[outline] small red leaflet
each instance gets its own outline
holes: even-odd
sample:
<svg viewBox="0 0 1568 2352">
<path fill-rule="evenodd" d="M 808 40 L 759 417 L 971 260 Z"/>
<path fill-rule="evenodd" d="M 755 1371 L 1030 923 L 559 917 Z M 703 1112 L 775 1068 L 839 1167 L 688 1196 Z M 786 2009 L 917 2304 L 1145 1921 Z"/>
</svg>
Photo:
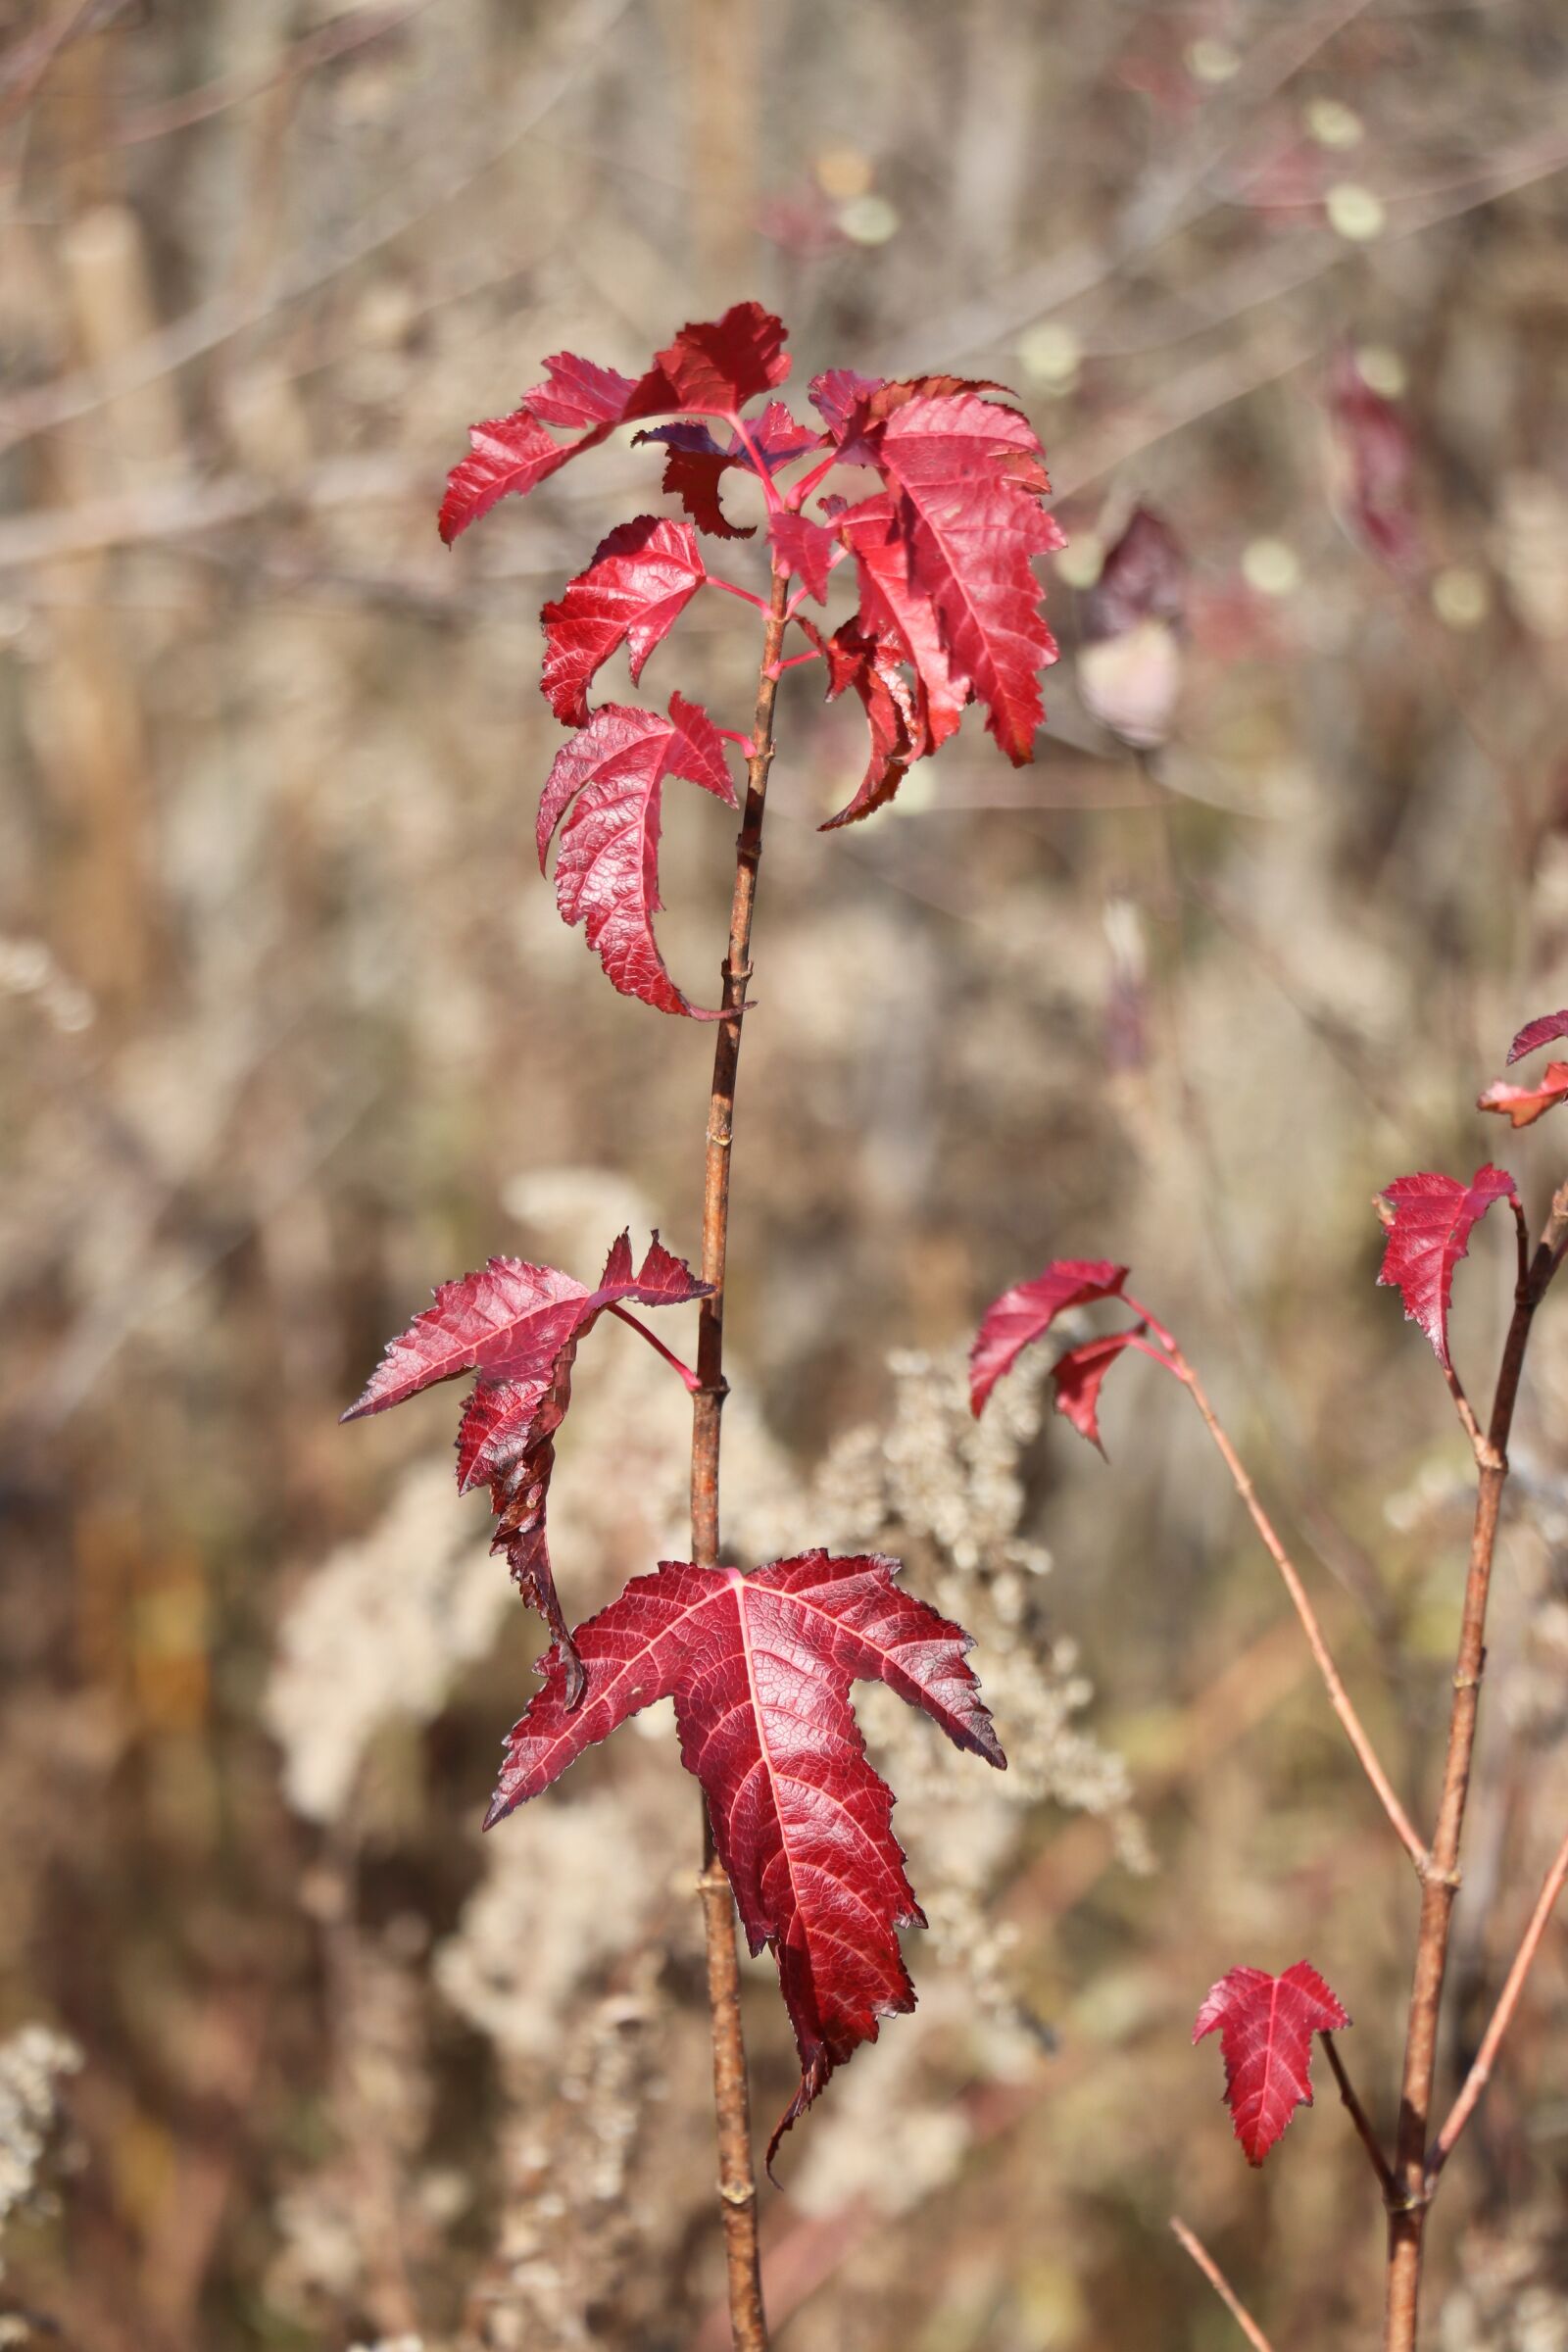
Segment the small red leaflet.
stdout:
<svg viewBox="0 0 1568 2352">
<path fill-rule="evenodd" d="M 557 755 L 542 795 L 535 835 L 542 871 L 552 838 L 561 827 L 556 882 L 558 907 L 567 924 L 584 923 L 586 937 L 615 988 L 665 1012 L 706 1019 L 722 1017 L 692 1005 L 671 980 L 654 939 L 652 917 L 660 908 L 657 868 L 663 780 L 673 774 L 698 784 L 734 808 L 737 805 L 722 739 L 704 710 L 673 694 L 667 715 L 617 704 L 603 705 Z"/>
<path fill-rule="evenodd" d="M 1506 1059 L 1510 1066 L 1543 1045 L 1568 1035 L 1568 1008 L 1535 1018 L 1519 1030 L 1512 1042 Z"/>
<path fill-rule="evenodd" d="M 1053 1261 L 1042 1274 L 1002 1294 L 986 1311 L 971 1348 L 969 1361 L 971 1407 L 978 1418 L 994 1386 L 1010 1367 L 1023 1348 L 1044 1335 L 1060 1313 L 1072 1307 L 1119 1295 L 1130 1268 L 1104 1260 L 1065 1260 Z"/>
<path fill-rule="evenodd" d="M 955 1743 L 1004 1769 L 1004 1758 L 965 1656 L 969 1637 L 895 1584 L 899 1563 L 880 1556 L 831 1557 L 817 1549 L 750 1574 L 670 1562 L 633 1582 L 572 1637 L 586 1682 L 581 1704 L 573 1707 L 561 1648 L 545 1659 L 545 1684 L 512 1733 L 486 1827 L 549 1786 L 587 1748 L 651 1702 L 673 1695 L 683 1762 L 700 1781 L 752 1951 L 772 1950 L 802 2061 L 801 2086 L 771 2137 L 769 2164 L 784 2132 L 884 2017 L 913 2009 L 915 1996 L 898 1946 L 898 1928 L 924 1924 L 890 1826 L 894 1795 L 871 1768 L 849 1704 L 851 1682 L 876 1679 L 927 1714 Z"/>
<path fill-rule="evenodd" d="M 1379 1210 L 1389 1234 L 1378 1283 L 1399 1289 L 1406 1316 L 1420 1325 L 1445 1370 L 1449 1368 L 1447 1321 L 1454 1268 L 1466 1253 L 1473 1227 L 1498 1200 L 1519 1204 L 1514 1181 L 1507 1172 L 1490 1164 L 1479 1169 L 1468 1185 L 1442 1174 L 1420 1172 L 1395 1180 L 1379 1196 Z"/>
<path fill-rule="evenodd" d="M 1257 2166 L 1286 2130 L 1297 2105 L 1312 2105 L 1310 2067 L 1312 2035 L 1348 2027 L 1350 2018 L 1317 1971 L 1302 1959 L 1278 1977 L 1254 1968 L 1235 1967 L 1211 1987 L 1199 2012 L 1193 2032 L 1193 2044 L 1218 2030 L 1225 2071 L 1225 2093 L 1236 2134 L 1250 2164 Z"/>
<path fill-rule="evenodd" d="M 1054 1398 L 1055 1409 L 1103 1455 L 1098 1414 L 1100 1392 L 1110 1369 L 1127 1348 L 1143 1338 L 1148 1326 L 1141 1324 L 1131 1331 L 1120 1331 L 1090 1341 L 1066 1351 L 1053 1367 Z"/>
<path fill-rule="evenodd" d="M 547 641 L 541 687 L 557 717 L 569 726 L 583 727 L 589 719 L 587 689 L 597 671 L 624 640 L 628 648 L 632 682 L 637 683 L 651 655 L 705 581 L 705 565 L 696 537 L 687 523 L 643 515 L 614 529 L 601 542 L 589 566 L 569 583 L 562 598 L 545 606 L 540 616 Z"/>
<path fill-rule="evenodd" d="M 826 602 L 829 571 L 841 545 L 833 529 L 798 514 L 785 512 L 772 515 L 768 531 L 777 560 L 786 569 L 798 573 L 808 594 L 819 604 Z"/>
<path fill-rule="evenodd" d="M 499 1523 L 492 1549 L 505 1553 L 524 1596 L 547 1619 L 564 1662 L 567 1705 L 581 1695 L 581 1676 L 558 1601 L 545 1536 L 545 1513 L 554 1456 L 553 1440 L 566 1412 L 577 1347 L 605 1310 L 619 1311 L 627 1300 L 654 1306 L 686 1302 L 710 1293 L 654 1235 L 641 1268 L 634 1271 L 628 1236 L 623 1233 L 612 1247 L 599 1285 L 592 1291 L 562 1270 L 499 1256 L 477 1271 L 439 1287 L 433 1304 L 391 1342 L 358 1401 L 341 1417 L 347 1421 L 388 1409 L 435 1384 L 472 1372 L 478 1379 L 463 1414 L 458 1443 L 460 1493 L 487 1482 Z"/>
</svg>

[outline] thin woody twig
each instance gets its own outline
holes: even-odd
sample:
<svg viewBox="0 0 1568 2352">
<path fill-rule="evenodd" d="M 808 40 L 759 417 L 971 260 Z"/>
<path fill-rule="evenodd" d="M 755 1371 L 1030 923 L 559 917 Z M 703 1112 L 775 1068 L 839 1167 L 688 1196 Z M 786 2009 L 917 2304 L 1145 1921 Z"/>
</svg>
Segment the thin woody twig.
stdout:
<svg viewBox="0 0 1568 2352">
<path fill-rule="evenodd" d="M 1527 1977 L 1537 1955 L 1549 1919 L 1568 1877 L 1568 1838 L 1566 1835 L 1544 1881 L 1538 1900 L 1473 2064 L 1428 2159 L 1427 2181 L 1433 2184 L 1466 2126 L 1490 2079 L 1498 2050 L 1518 2005 Z"/>
<path fill-rule="evenodd" d="M 1445 1376 L 1459 1419 L 1469 1441 L 1478 1465 L 1485 1467 L 1488 1459 L 1486 1438 L 1457 1375 L 1450 1364 L 1444 1366 Z"/>
<path fill-rule="evenodd" d="M 723 1016 L 718 1025 L 708 1116 L 701 1274 L 712 1288 L 700 1310 L 691 1464 L 692 1555 L 696 1565 L 716 1566 L 719 1556 L 718 1488 L 721 1409 L 727 1387 L 722 1369 L 723 1317 L 734 1106 L 761 838 L 788 592 L 788 573 L 774 575 L 760 671 L 747 789 L 737 848 L 728 949 L 723 968 Z M 756 2185 L 731 1889 L 714 1849 L 711 1822 L 704 1807 L 704 1865 L 699 1882 L 705 1921 L 730 2319 L 735 2352 L 765 2352 L 768 2340 L 760 2286 Z"/>
<path fill-rule="evenodd" d="M 1295 1607 L 1323 1679 L 1332 1705 L 1396 1836 L 1418 1870 L 1425 1872 L 1428 1852 L 1391 1784 L 1341 1677 L 1306 1591 L 1198 1377 L 1179 1348 L 1172 1348 L 1171 1366 L 1189 1390 L 1257 1531 L 1276 1565 Z"/>
<path fill-rule="evenodd" d="M 1195 2264 L 1207 2279 L 1233 2316 L 1255 2352 L 1273 2352 L 1269 2340 L 1246 2309 L 1211 2256 L 1195 2233 L 1179 2217 L 1173 2216 L 1169 2220 L 1172 2231 Z"/>
<path fill-rule="evenodd" d="M 1397 2192 L 1393 2172 L 1356 2093 L 1339 2050 L 1331 2034 L 1324 2032 L 1319 2038 L 1337 2082 L 1342 2100 L 1349 2115 L 1376 2173 L 1386 2201 L 1394 2199 Z"/>
</svg>

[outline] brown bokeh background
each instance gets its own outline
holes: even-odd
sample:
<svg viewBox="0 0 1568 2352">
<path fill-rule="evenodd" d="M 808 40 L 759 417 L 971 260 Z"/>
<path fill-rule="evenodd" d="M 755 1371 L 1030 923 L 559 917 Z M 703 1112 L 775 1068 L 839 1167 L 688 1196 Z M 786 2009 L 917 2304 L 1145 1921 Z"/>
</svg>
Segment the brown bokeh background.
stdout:
<svg viewBox="0 0 1568 2352">
<path fill-rule="evenodd" d="M 1407 1169 L 1505 1159 L 1535 1207 L 1563 1173 L 1562 1130 L 1516 1138 L 1470 1106 L 1519 1021 L 1568 998 L 1568 24 L 1550 0 L 322 0 L 0 7 L 0 2029 L 70 2039 L 62 2114 L 12 2219 L 0 2295 L 84 2352 L 426 2345 L 718 2347 L 695 1810 L 667 1728 L 625 1736 L 482 1844 L 497 1739 L 529 1690 L 530 1625 L 451 1488 L 441 1397 L 340 1431 L 336 1419 L 388 1335 L 442 1277 L 515 1250 L 590 1274 L 627 1217 L 695 1250 L 710 1034 L 614 998 L 532 867 L 532 816 L 558 733 L 536 690 L 536 612 L 613 521 L 660 504 L 651 453 L 607 447 L 452 553 L 433 514 L 471 417 L 493 416 L 566 346 L 624 368 L 685 319 L 756 295 L 790 325 L 797 392 L 822 365 L 963 371 L 1015 385 L 1048 447 L 1073 547 L 1047 582 L 1065 659 L 1047 682 L 1050 724 L 1032 768 L 1013 771 L 975 721 L 863 827 L 814 830 L 858 773 L 858 716 L 786 680 L 742 1086 L 730 1303 L 727 1531 L 751 1555 L 771 1544 L 877 1539 L 981 1636 L 976 1660 L 1016 1756 L 1004 1794 L 923 1728 L 864 1710 L 933 1928 L 910 1941 L 921 2010 L 862 2053 L 790 2142 L 766 2198 L 769 2291 L 790 2352 L 1071 2352 L 1226 2345 L 1232 2325 L 1166 2233 L 1174 2208 L 1213 2245 L 1281 2346 L 1371 2340 L 1380 2226 L 1356 2145 L 1331 2095 L 1249 2173 L 1220 2107 L 1214 2045 L 1187 2046 L 1204 1989 L 1227 1966 L 1311 1956 L 1347 2002 L 1363 2096 L 1390 2121 L 1415 1888 L 1344 1747 L 1267 1562 L 1182 1397 L 1130 1365 L 1105 1407 L 1108 1468 L 1056 1423 L 1023 1375 L 978 1440 L 960 1397 L 960 1350 L 985 1299 L 1052 1254 L 1132 1260 L 1254 1463 L 1400 1787 L 1426 1804 L 1446 1711 L 1468 1461 L 1437 1371 L 1376 1288 L 1372 1195 Z M 1546 1313 L 1531 1371 L 1503 1545 L 1446 2082 L 1473 2048 L 1568 1800 L 1568 1308 Z M 1559 1930 L 1435 2222 L 1429 2340 L 1445 2349 L 1568 2347 L 1568 1973 Z M 684 1404 L 626 1332 L 596 1336 L 562 1450 L 556 1556 L 569 1607 L 679 1545 Z M 1134 753 L 1079 669 L 1078 626 L 1099 550 L 1139 499 L 1190 556 L 1179 701 L 1164 742 Z M 730 827 L 723 814 L 672 804 L 662 937 L 700 999 L 721 952 Z M 1409 473 L 1404 560 L 1391 564 L 1348 492 L 1355 455 L 1329 396 L 1347 365 L 1392 402 Z M 756 668 L 741 607 L 694 610 L 652 671 L 742 724 Z M 1456 1350 L 1483 1393 L 1507 1307 L 1508 1237 L 1484 1231 L 1460 1276 Z M 765 1962 L 747 1979 L 760 2115 L 788 2095 L 787 2027 Z"/>
</svg>

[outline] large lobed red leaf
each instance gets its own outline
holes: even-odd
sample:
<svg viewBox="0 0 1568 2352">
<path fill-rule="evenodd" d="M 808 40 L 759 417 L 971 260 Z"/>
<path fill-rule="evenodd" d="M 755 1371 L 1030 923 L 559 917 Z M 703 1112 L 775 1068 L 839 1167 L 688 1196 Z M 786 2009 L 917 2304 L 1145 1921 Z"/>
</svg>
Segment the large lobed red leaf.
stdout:
<svg viewBox="0 0 1568 2352">
<path fill-rule="evenodd" d="M 1446 1371 L 1450 1365 L 1446 1325 L 1454 1268 L 1466 1253 L 1473 1227 L 1498 1200 L 1518 1200 L 1513 1179 L 1507 1172 L 1488 1163 L 1466 1184 L 1443 1174 L 1420 1172 L 1393 1181 L 1379 1198 L 1388 1238 L 1378 1282 L 1400 1291 L 1406 1316 L 1420 1325 Z"/>
<path fill-rule="evenodd" d="M 504 1257 L 436 1290 L 434 1302 L 393 1341 L 345 1421 L 388 1409 L 431 1386 L 472 1371 L 478 1379 L 462 1417 L 458 1442 L 458 1480 L 461 1493 L 488 1483 L 498 1526 L 492 1548 L 505 1553 L 524 1597 L 543 1614 L 557 1642 L 568 1707 L 581 1696 L 581 1672 L 558 1602 L 546 1540 L 545 1513 L 554 1456 L 553 1441 L 569 1404 L 571 1374 L 579 1343 L 606 1309 L 629 1300 L 653 1306 L 686 1302 L 710 1291 L 654 1236 L 641 1267 L 634 1271 L 628 1233 L 612 1246 L 599 1283 L 593 1291 L 561 1270 Z"/>
<path fill-rule="evenodd" d="M 997 1381 L 1009 1369 L 1023 1348 L 1046 1333 L 1058 1315 L 1070 1308 L 1120 1295 L 1129 1267 L 1105 1260 L 1085 1261 L 1068 1259 L 1052 1261 L 1038 1277 L 1008 1289 L 988 1307 L 971 1348 L 969 1362 L 971 1407 L 978 1418 Z M 1082 1427 L 1075 1414 L 1067 1415 Z"/>
<path fill-rule="evenodd" d="M 1197 2016 L 1193 2044 L 1218 2030 L 1225 2071 L 1225 2095 L 1236 2134 L 1250 2164 L 1257 2166 L 1283 2133 L 1298 2104 L 1312 2105 L 1310 2067 L 1312 2034 L 1346 2028 L 1351 2020 L 1319 1973 L 1302 1959 L 1278 1977 L 1254 1968 L 1236 1967 L 1212 1986 Z"/>
<path fill-rule="evenodd" d="M 622 423 L 682 410 L 731 418 L 751 400 L 781 382 L 789 370 L 782 322 L 756 303 L 734 305 L 719 320 L 688 323 L 636 380 L 568 353 L 548 359 L 546 381 L 530 390 L 513 415 L 470 427 L 470 454 L 452 470 L 439 517 L 440 537 L 449 544 L 506 495 L 526 494 L 571 459 L 596 445 Z M 548 428 L 555 424 L 579 431 L 578 439 L 560 443 Z"/>
<path fill-rule="evenodd" d="M 628 649 L 632 681 L 637 683 L 650 657 L 706 579 L 706 569 L 696 537 L 687 524 L 642 515 L 611 532 L 600 544 L 589 566 L 569 583 L 563 596 L 542 608 L 541 619 L 547 644 L 540 686 L 559 720 L 578 728 L 589 721 L 587 688 L 599 669 L 624 641 Z"/>
<path fill-rule="evenodd" d="M 1059 527 L 1038 500 L 1049 485 L 1034 429 L 1018 412 L 962 390 L 913 399 L 891 413 L 877 434 L 878 466 L 901 497 L 901 517 L 912 585 L 932 599 L 954 672 L 963 677 L 988 711 L 988 727 L 1015 765 L 1029 761 L 1043 710 L 1038 672 L 1056 659 L 1058 650 L 1043 616 L 1041 588 L 1030 560 L 1065 544 Z"/>
<path fill-rule="evenodd" d="M 556 887 L 558 906 L 567 924 L 584 923 L 586 937 L 616 989 L 668 1013 L 700 1018 L 721 1017 L 692 1005 L 671 980 L 657 947 L 651 918 L 660 908 L 657 868 L 663 782 L 671 774 L 693 781 L 732 808 L 738 807 L 722 739 L 705 710 L 674 693 L 667 715 L 615 703 L 602 706 L 557 755 L 542 794 L 535 838 L 543 871 L 552 838 L 560 827 Z"/>
<path fill-rule="evenodd" d="M 684 1763 L 701 1783 L 752 1952 L 772 1949 L 800 2052 L 802 2084 L 770 2141 L 769 2162 L 785 2131 L 861 2042 L 876 2036 L 879 2018 L 913 2008 L 915 1996 L 899 1949 L 898 1928 L 923 1922 L 891 1829 L 892 1793 L 871 1768 L 849 1703 L 852 1682 L 876 1679 L 930 1715 L 951 1740 L 1002 1768 L 1005 1761 L 965 1658 L 969 1637 L 895 1584 L 898 1563 L 876 1555 L 832 1558 L 819 1549 L 751 1574 L 668 1562 L 631 1584 L 573 1636 L 587 1683 L 580 1706 L 571 1707 L 563 1656 L 550 1654 L 543 1687 L 512 1733 L 486 1827 L 549 1786 L 586 1749 L 649 1703 L 673 1696 Z"/>
</svg>

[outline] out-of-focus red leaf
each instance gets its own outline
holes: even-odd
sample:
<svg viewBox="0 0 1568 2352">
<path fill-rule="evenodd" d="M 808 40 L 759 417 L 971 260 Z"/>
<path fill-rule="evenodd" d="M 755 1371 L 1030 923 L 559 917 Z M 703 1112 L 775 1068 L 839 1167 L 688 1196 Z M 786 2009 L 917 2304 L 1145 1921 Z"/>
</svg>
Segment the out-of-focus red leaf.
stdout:
<svg viewBox="0 0 1568 2352">
<path fill-rule="evenodd" d="M 547 640 L 541 686 L 558 718 L 576 728 L 588 723 L 587 688 L 594 675 L 623 641 L 628 645 L 632 682 L 637 682 L 650 656 L 702 584 L 707 574 L 696 537 L 686 523 L 643 515 L 614 529 L 601 542 L 589 566 L 570 582 L 562 598 L 547 605 L 540 615 Z"/>
<path fill-rule="evenodd" d="M 642 1266 L 634 1272 L 628 1233 L 612 1246 L 599 1285 L 592 1291 L 562 1270 L 502 1257 L 435 1291 L 435 1302 L 392 1341 L 361 1396 L 343 1417 L 347 1421 L 390 1408 L 431 1386 L 472 1371 L 478 1378 L 462 1416 L 458 1445 L 459 1491 L 488 1483 L 498 1525 L 491 1548 L 506 1554 L 523 1597 L 545 1617 L 560 1648 L 565 1705 L 574 1706 L 581 1694 L 582 1674 L 560 1609 L 546 1542 L 545 1517 L 556 1433 L 569 1405 L 571 1375 L 578 1345 L 606 1308 L 631 1299 L 652 1306 L 679 1303 L 709 1295 L 710 1289 L 654 1236 Z"/>
<path fill-rule="evenodd" d="M 836 531 L 798 513 L 782 512 L 770 516 L 769 536 L 780 563 L 792 572 L 798 573 L 808 594 L 821 605 L 826 603 L 829 573 L 833 560 L 840 552 L 840 542 Z"/>
<path fill-rule="evenodd" d="M 1098 1417 L 1100 1394 L 1109 1370 L 1135 1339 L 1142 1337 L 1146 1327 L 1140 1324 L 1135 1331 L 1118 1332 L 1092 1340 L 1064 1352 L 1053 1368 L 1055 1409 L 1103 1455 L 1104 1451 Z"/>
<path fill-rule="evenodd" d="M 1212 1986 L 1199 2012 L 1193 2034 L 1194 2044 L 1218 2030 L 1225 2071 L 1225 2094 L 1235 2132 L 1250 2164 L 1257 2166 L 1283 2133 L 1298 2104 L 1311 2105 L 1310 2060 L 1313 2034 L 1341 2030 L 1351 2023 L 1341 2002 L 1315 1969 L 1302 1959 L 1278 1977 L 1254 1968 L 1236 1967 Z"/>
<path fill-rule="evenodd" d="M 1478 1098 L 1477 1108 L 1507 1116 L 1516 1130 L 1531 1125 L 1548 1109 L 1568 1098 L 1568 1061 L 1553 1061 L 1548 1064 L 1543 1076 L 1532 1085 L 1516 1085 L 1500 1080 L 1495 1082 Z"/>
<path fill-rule="evenodd" d="M 545 784 L 535 832 L 542 871 L 556 828 L 561 827 L 556 882 L 558 906 L 567 924 L 580 922 L 614 987 L 666 1012 L 707 1019 L 722 1017 L 692 1005 L 673 984 L 658 951 L 651 920 L 660 907 L 657 867 L 663 782 L 671 774 L 694 781 L 732 808 L 738 807 L 722 739 L 706 712 L 675 693 L 667 714 L 611 703 L 595 711 L 585 727 L 561 748 Z"/>
<path fill-rule="evenodd" d="M 1098 579 L 1083 594 L 1078 605 L 1082 633 L 1087 640 L 1098 641 L 1120 636 L 1151 618 L 1180 626 L 1185 622 L 1190 566 L 1184 548 L 1164 520 L 1151 510 L 1140 505 L 1106 554 Z"/>
<path fill-rule="evenodd" d="M 1568 1035 L 1568 1008 L 1535 1018 L 1519 1030 L 1512 1042 L 1506 1058 L 1509 1067 L 1544 1044 Z"/>
<path fill-rule="evenodd" d="M 892 1793 L 871 1768 L 849 1702 L 854 1680 L 878 1680 L 930 1716 L 955 1743 L 1003 1768 L 1005 1761 L 965 1658 L 969 1637 L 895 1584 L 898 1563 L 876 1555 L 835 1558 L 818 1549 L 751 1574 L 666 1562 L 575 1631 L 586 1686 L 581 1705 L 571 1708 L 560 1653 L 547 1657 L 544 1684 L 512 1733 L 487 1826 L 552 1784 L 582 1752 L 653 1701 L 673 1696 L 684 1763 L 700 1782 L 752 1952 L 772 1949 L 802 2060 L 801 2087 L 774 2133 L 768 2152 L 884 2016 L 911 2010 L 915 1997 L 897 1943 L 899 1927 L 924 1924 L 891 1830 Z"/>
<path fill-rule="evenodd" d="M 1064 546 L 1063 533 L 1037 497 L 1049 485 L 1038 440 L 1022 414 L 968 391 L 912 399 L 877 428 L 877 464 L 900 497 L 899 529 L 907 547 L 910 581 L 933 603 L 955 672 L 964 677 L 988 712 L 987 726 L 1015 765 L 1029 761 L 1043 710 L 1038 672 L 1057 658 L 1057 647 L 1043 617 L 1041 586 L 1031 567 L 1031 558 Z"/>
<path fill-rule="evenodd" d="M 1400 1290 L 1406 1317 L 1416 1322 L 1427 1336 L 1442 1366 L 1449 1368 L 1447 1322 L 1454 1267 L 1466 1253 L 1473 1227 L 1498 1200 L 1518 1200 L 1513 1180 L 1507 1172 L 1488 1163 L 1466 1184 L 1442 1174 L 1420 1172 L 1393 1181 L 1379 1198 L 1388 1238 L 1378 1283 Z"/>
<path fill-rule="evenodd" d="M 995 1384 L 1009 1369 L 1023 1348 L 1046 1333 L 1058 1315 L 1067 1309 L 1120 1294 L 1130 1268 L 1106 1260 L 1085 1261 L 1067 1259 L 1051 1262 L 1038 1277 L 1004 1291 L 986 1310 L 969 1354 L 971 1408 L 978 1418 Z"/>
<path fill-rule="evenodd" d="M 1343 351 L 1334 365 L 1328 393 L 1335 462 L 1337 501 L 1348 528 L 1374 556 L 1397 573 L 1407 576 L 1422 569 L 1426 556 L 1415 501 L 1413 442 L 1407 416 L 1398 404 L 1374 391 L 1363 378 L 1351 353 Z"/>
</svg>

